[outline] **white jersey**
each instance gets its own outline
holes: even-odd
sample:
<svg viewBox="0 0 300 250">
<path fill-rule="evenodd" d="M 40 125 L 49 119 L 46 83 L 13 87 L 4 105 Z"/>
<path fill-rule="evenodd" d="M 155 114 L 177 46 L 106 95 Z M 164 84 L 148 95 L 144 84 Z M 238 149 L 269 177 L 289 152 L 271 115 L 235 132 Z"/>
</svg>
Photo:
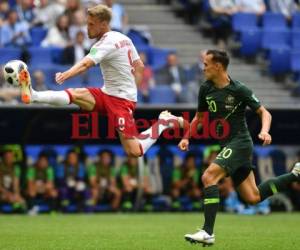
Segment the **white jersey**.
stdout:
<svg viewBox="0 0 300 250">
<path fill-rule="evenodd" d="M 136 102 L 137 100 L 137 89 L 134 76 L 132 71 L 134 70 L 132 65 L 134 61 L 139 59 L 139 56 L 131 40 L 126 36 L 119 32 L 111 31 L 105 33 L 101 39 L 93 45 L 87 57 L 93 60 L 96 64 L 100 63 L 100 67 L 103 75 L 104 83 L 102 90 L 105 93 L 109 95 L 114 96 Z"/>
</svg>

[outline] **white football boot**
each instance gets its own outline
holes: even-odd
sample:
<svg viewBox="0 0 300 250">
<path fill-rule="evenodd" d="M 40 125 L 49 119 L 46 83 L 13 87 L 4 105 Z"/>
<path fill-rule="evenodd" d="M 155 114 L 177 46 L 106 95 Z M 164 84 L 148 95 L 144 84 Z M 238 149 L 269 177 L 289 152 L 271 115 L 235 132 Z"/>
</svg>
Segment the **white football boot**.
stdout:
<svg viewBox="0 0 300 250">
<path fill-rule="evenodd" d="M 183 117 L 178 117 L 170 113 L 170 112 L 166 110 L 161 112 L 158 118 L 160 120 L 162 120 L 168 123 L 168 127 L 171 128 L 175 127 L 176 121 L 177 121 L 181 129 L 184 125 L 184 121 Z"/>
<path fill-rule="evenodd" d="M 191 243 L 198 243 L 203 245 L 203 247 L 210 246 L 212 246 L 215 242 L 215 238 L 214 234 L 210 235 L 204 230 L 202 229 L 197 232 L 193 234 L 186 234 L 184 237 L 185 239 Z"/>
<path fill-rule="evenodd" d="M 21 98 L 22 102 L 26 104 L 30 104 L 32 102 L 31 93 L 31 80 L 30 75 L 27 69 L 24 69 L 19 72 L 19 84 L 21 88 Z"/>
<path fill-rule="evenodd" d="M 297 162 L 294 166 L 292 170 L 292 172 L 297 178 L 298 176 L 299 182 L 300 180 L 300 162 Z"/>
</svg>

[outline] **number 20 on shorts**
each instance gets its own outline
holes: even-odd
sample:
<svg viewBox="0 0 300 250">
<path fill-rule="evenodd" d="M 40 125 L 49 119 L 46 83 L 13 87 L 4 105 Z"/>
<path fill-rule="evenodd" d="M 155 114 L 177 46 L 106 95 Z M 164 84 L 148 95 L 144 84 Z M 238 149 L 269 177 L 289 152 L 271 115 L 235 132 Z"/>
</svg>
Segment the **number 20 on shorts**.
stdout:
<svg viewBox="0 0 300 250">
<path fill-rule="evenodd" d="M 223 159 L 221 158 L 227 159 L 231 156 L 232 152 L 232 149 L 230 148 L 224 147 L 220 153 L 218 154 L 217 159 Z"/>
</svg>

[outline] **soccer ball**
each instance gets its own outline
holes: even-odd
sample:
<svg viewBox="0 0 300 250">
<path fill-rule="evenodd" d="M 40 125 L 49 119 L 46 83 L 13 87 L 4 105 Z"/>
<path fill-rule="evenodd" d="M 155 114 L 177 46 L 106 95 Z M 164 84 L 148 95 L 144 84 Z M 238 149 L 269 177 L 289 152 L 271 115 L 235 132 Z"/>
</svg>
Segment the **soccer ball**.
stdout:
<svg viewBox="0 0 300 250">
<path fill-rule="evenodd" d="M 8 62 L 7 62 L 4 67 L 3 69 L 5 81 L 14 86 L 19 86 L 19 73 L 24 69 L 28 69 L 27 65 L 22 61 L 20 60 L 12 60 Z"/>
</svg>

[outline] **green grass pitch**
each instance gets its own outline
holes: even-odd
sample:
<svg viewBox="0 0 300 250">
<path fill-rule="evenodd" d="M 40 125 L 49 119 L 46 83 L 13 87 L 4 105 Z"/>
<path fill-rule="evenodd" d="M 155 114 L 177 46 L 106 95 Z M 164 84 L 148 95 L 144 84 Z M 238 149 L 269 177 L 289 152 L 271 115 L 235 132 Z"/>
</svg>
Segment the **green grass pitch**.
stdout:
<svg viewBox="0 0 300 250">
<path fill-rule="evenodd" d="M 110 214 L 88 215 L 42 215 L 34 217 L 24 216 L 0 215 L 0 250 L 44 250 L 48 249 L 69 250 L 113 250 L 171 250 L 200 249 L 203 245 L 192 245 L 183 239 L 184 233 L 194 232 L 196 228 L 202 224 L 203 214 L 159 213 L 155 214 Z M 287 249 L 292 250 L 300 249 L 300 213 L 288 214 L 276 213 L 266 216 L 239 216 L 219 213 L 217 218 L 216 231 L 216 244 L 208 249 L 223 249 L 237 250 L 244 249 L 283 250 Z"/>
</svg>

